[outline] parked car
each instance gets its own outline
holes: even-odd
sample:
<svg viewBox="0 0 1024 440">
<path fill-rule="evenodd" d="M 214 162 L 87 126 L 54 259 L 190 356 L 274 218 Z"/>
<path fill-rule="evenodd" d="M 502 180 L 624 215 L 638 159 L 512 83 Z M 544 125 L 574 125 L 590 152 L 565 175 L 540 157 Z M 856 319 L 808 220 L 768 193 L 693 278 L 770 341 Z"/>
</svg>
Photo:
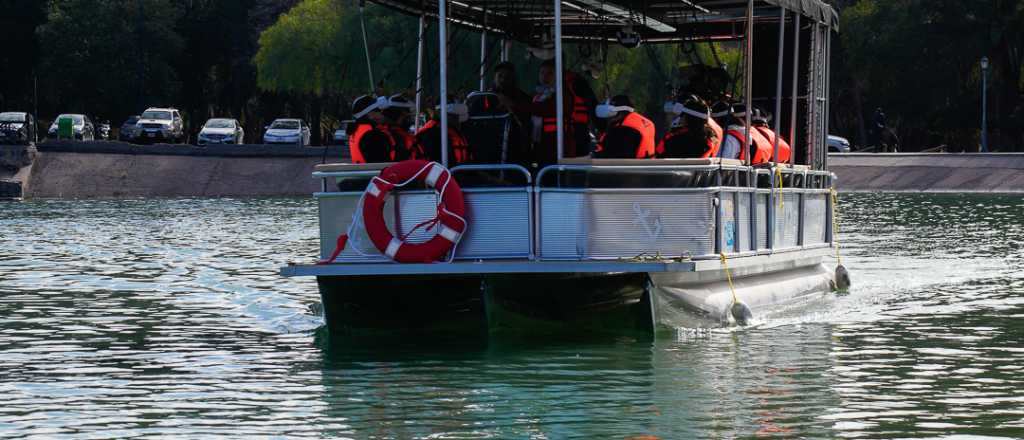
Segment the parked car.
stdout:
<svg viewBox="0 0 1024 440">
<path fill-rule="evenodd" d="M 0 114 L 0 144 L 7 144 L 22 145 L 32 143 L 36 141 L 36 123 L 34 117 L 30 114 L 26 112 L 4 112 Z"/>
<path fill-rule="evenodd" d="M 137 125 L 141 117 L 138 115 L 132 115 L 120 127 L 118 135 L 118 140 L 126 142 L 132 142 L 136 141 L 141 130 Z"/>
<path fill-rule="evenodd" d="M 332 144 L 337 145 L 348 145 L 348 135 L 347 130 L 349 122 L 342 122 L 339 128 L 334 131 L 332 135 Z"/>
<path fill-rule="evenodd" d="M 266 127 L 266 131 L 263 139 L 265 144 L 293 144 L 297 146 L 308 146 L 310 143 L 310 128 L 302 119 L 277 119 L 270 125 Z"/>
<path fill-rule="evenodd" d="M 244 131 L 239 122 L 234 119 L 214 118 L 208 120 L 199 133 L 198 138 L 198 145 L 215 144 L 244 144 Z"/>
<path fill-rule="evenodd" d="M 178 110 L 171 108 L 150 108 L 143 112 L 137 124 L 139 128 L 139 140 L 143 142 L 160 142 L 181 143 L 186 140 L 185 136 L 184 123 Z"/>
<path fill-rule="evenodd" d="M 850 142 L 845 138 L 839 136 L 833 135 L 829 135 L 827 143 L 828 143 L 828 153 L 848 153 L 851 151 L 850 146 Z"/>
<path fill-rule="evenodd" d="M 58 128 L 62 119 L 69 119 L 71 122 L 72 137 L 76 140 L 85 141 L 91 141 L 95 140 L 95 129 L 93 123 L 87 116 L 80 114 L 60 114 L 52 123 L 48 130 L 48 137 L 56 139 L 58 136 Z"/>
</svg>

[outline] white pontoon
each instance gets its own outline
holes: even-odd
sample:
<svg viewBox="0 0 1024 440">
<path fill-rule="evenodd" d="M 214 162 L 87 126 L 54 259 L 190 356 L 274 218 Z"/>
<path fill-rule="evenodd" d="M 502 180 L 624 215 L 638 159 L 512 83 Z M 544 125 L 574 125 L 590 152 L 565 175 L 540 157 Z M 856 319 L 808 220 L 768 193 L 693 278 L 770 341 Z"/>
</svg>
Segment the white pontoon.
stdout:
<svg viewBox="0 0 1024 440">
<path fill-rule="evenodd" d="M 822 260 L 833 251 L 832 202 L 833 175 L 827 170 L 828 89 L 830 42 L 837 20 L 834 10 L 819 0 L 546 1 L 512 2 L 493 0 L 383 0 L 374 2 L 420 18 L 421 36 L 425 19 L 437 19 L 440 47 L 447 47 L 446 26 L 453 24 L 478 30 L 486 37 L 528 40 L 543 25 L 553 34 L 558 92 L 559 162 L 532 173 L 517 164 L 478 164 L 453 167 L 450 175 L 462 185 L 467 225 L 448 256 L 434 263 L 396 263 L 372 242 L 360 221 L 364 189 L 388 164 L 328 164 L 319 166 L 313 177 L 322 181 L 322 191 L 314 195 L 319 204 L 320 258 L 331 256 L 340 235 L 350 232 L 346 247 L 330 264 L 291 265 L 282 269 L 283 276 L 316 276 L 330 330 L 450 328 L 488 331 L 567 326 L 601 330 L 654 332 L 660 327 L 727 325 L 734 321 L 729 309 L 739 300 L 757 315 L 774 305 L 833 290 L 833 271 Z M 745 108 L 757 105 L 775 109 L 774 129 L 793 145 L 792 162 L 757 167 L 735 160 L 705 159 L 654 159 L 632 160 L 563 158 L 562 42 L 613 42 L 626 26 L 637 32 L 645 44 L 722 41 L 745 42 Z M 438 191 L 419 189 L 397 190 L 388 194 L 382 211 L 389 230 L 411 242 L 425 242 L 439 231 L 414 228 L 438 217 Z M 445 57 L 439 57 L 441 103 L 447 95 Z M 441 112 L 442 143 L 447 144 L 447 115 Z M 471 177 L 489 173 L 494 179 Z"/>
</svg>

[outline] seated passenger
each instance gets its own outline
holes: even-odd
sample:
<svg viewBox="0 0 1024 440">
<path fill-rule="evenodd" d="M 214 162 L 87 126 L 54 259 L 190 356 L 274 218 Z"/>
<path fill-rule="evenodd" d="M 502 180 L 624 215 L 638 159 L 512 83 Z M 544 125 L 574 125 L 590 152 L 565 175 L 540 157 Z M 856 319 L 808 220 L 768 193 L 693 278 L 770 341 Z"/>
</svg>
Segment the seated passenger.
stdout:
<svg viewBox="0 0 1024 440">
<path fill-rule="evenodd" d="M 752 124 L 767 140 L 771 146 L 774 154 L 775 132 L 767 126 L 772 118 L 764 112 L 756 110 L 752 119 Z M 791 147 L 780 134 L 778 137 L 778 156 L 776 162 L 781 163 L 788 163 L 791 157 Z"/>
<path fill-rule="evenodd" d="M 596 107 L 596 117 L 607 120 L 607 127 L 600 139 L 594 151 L 594 158 L 621 158 L 632 159 L 654 158 L 655 154 L 655 127 L 653 122 L 635 111 L 628 96 L 624 95 L 617 95 L 610 100 Z"/>
<path fill-rule="evenodd" d="M 658 158 L 707 158 L 716 157 L 721 143 L 720 133 L 721 129 L 710 116 L 710 110 L 704 102 L 694 95 L 682 102 L 674 101 L 665 104 L 665 110 L 666 114 L 675 116 L 670 130 L 658 144 L 656 152 Z"/>
<path fill-rule="evenodd" d="M 468 109 L 464 103 L 449 103 L 447 107 L 448 117 L 448 167 L 469 163 L 473 159 L 468 143 L 460 131 L 461 124 L 468 119 Z M 426 160 L 442 163 L 441 144 L 441 130 L 440 111 L 439 107 L 435 107 L 433 118 L 429 121 L 416 133 L 415 137 L 420 150 L 424 152 Z"/>
<path fill-rule="evenodd" d="M 406 98 L 400 94 L 396 94 L 391 96 L 386 107 L 382 112 L 385 120 L 385 125 L 389 133 L 395 141 L 396 145 L 395 150 L 395 161 L 399 161 L 422 158 L 423 154 L 418 149 L 418 145 L 413 135 L 410 131 L 412 124 L 412 116 L 410 110 L 415 106 Z"/>
<path fill-rule="evenodd" d="M 382 110 L 388 103 L 388 97 L 375 98 L 364 94 L 353 101 L 352 112 L 355 122 L 348 125 L 347 130 L 352 164 L 390 162 L 395 160 L 395 154 L 396 142 L 387 128 Z"/>
<path fill-rule="evenodd" d="M 745 125 L 746 109 L 745 104 L 732 104 L 732 110 L 727 121 L 727 131 L 720 152 L 720 157 L 725 158 L 746 161 L 747 157 L 747 149 L 742 147 L 746 144 L 746 134 L 748 130 Z M 752 154 L 751 164 L 756 165 L 770 162 L 772 157 L 772 146 L 756 128 L 749 127 L 751 141 L 749 150 Z"/>
</svg>

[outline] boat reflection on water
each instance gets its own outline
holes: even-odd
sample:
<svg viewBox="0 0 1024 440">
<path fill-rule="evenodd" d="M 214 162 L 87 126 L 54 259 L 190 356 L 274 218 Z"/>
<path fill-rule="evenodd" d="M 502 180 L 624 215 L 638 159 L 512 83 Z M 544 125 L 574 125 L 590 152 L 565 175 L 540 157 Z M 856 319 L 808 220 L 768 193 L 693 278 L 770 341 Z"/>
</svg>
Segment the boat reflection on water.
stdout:
<svg viewBox="0 0 1024 440">
<path fill-rule="evenodd" d="M 836 393 L 830 389 L 830 378 L 813 365 L 829 359 L 831 344 L 827 326 L 792 331 L 736 332 L 721 330 L 681 330 L 676 338 L 653 339 L 580 334 L 545 337 L 509 337 L 504 335 L 481 340 L 448 341 L 339 339 L 325 331 L 317 335 L 323 354 L 322 378 L 326 417 L 345 423 L 324 431 L 325 436 L 349 436 L 355 438 L 620 438 L 724 438 L 797 432 L 803 435 L 830 436 L 830 430 L 813 419 L 839 403 Z"/>
</svg>

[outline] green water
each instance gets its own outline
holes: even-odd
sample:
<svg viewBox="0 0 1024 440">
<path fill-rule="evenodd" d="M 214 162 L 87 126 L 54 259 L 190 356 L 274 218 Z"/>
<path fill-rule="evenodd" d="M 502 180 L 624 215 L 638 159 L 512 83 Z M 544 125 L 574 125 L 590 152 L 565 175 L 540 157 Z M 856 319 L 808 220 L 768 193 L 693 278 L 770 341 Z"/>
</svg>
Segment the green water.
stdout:
<svg viewBox="0 0 1024 440">
<path fill-rule="evenodd" d="M 316 315 L 318 296 L 313 279 L 280 279 L 276 268 L 290 261 L 308 261 L 317 253 L 315 205 L 305 200 L 38 201 L 0 205 L 0 438 L 255 438 L 618 439 L 647 435 L 664 439 L 772 437 L 791 438 L 1024 438 L 1024 201 L 1018 197 L 853 195 L 842 197 L 841 244 L 855 284 L 850 295 L 824 297 L 776 312 L 756 328 L 729 330 L 680 329 L 674 337 L 646 340 L 578 337 L 572 340 L 402 341 L 329 342 Z"/>
</svg>

